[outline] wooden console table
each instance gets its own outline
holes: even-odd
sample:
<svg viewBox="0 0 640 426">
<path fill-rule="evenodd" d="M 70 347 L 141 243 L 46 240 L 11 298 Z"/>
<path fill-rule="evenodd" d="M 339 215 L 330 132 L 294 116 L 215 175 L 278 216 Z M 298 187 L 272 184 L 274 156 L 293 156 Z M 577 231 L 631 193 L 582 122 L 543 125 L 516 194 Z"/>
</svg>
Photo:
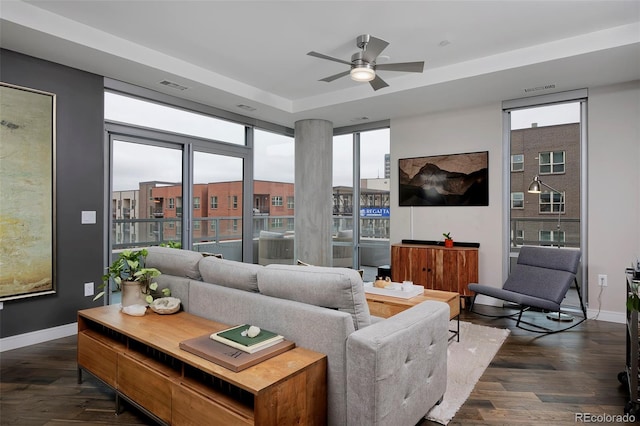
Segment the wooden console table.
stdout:
<svg viewBox="0 0 640 426">
<path fill-rule="evenodd" d="M 116 409 L 120 409 L 119 397 L 127 400 L 161 423 L 174 425 L 191 424 L 224 425 L 232 424 L 251 425 L 322 425 L 326 423 L 327 404 L 326 371 L 327 361 L 325 355 L 298 347 L 236 373 L 179 348 L 180 341 L 223 330 L 229 326 L 183 312 L 172 315 L 159 315 L 149 311 L 142 318 L 122 314 L 117 306 L 106 306 L 78 311 L 78 381 L 82 380 L 82 369 L 94 375 L 116 391 Z"/>
<path fill-rule="evenodd" d="M 465 298 L 474 295 L 468 288 L 468 284 L 478 282 L 478 249 L 469 247 L 457 247 L 447 248 L 443 246 L 412 244 L 391 244 L 391 278 L 393 282 L 412 281 L 416 285 L 422 285 L 426 289 L 456 292 Z"/>
</svg>

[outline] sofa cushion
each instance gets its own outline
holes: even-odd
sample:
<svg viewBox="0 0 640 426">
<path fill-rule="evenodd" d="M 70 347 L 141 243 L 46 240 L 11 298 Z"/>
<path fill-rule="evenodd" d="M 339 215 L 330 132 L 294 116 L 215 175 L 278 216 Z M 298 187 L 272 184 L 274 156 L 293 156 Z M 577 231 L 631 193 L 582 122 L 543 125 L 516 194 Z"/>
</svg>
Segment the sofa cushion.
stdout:
<svg viewBox="0 0 640 426">
<path fill-rule="evenodd" d="M 145 266 L 149 268 L 157 268 L 163 274 L 171 275 L 180 277 L 184 277 L 196 280 L 200 280 L 201 276 L 198 265 L 200 261 L 203 257 L 200 253 L 192 251 L 166 247 L 153 246 L 148 248 L 148 254 L 145 261 Z"/>
<path fill-rule="evenodd" d="M 280 298 L 343 311 L 351 314 L 356 330 L 371 325 L 370 315 L 364 292 L 363 282 L 358 272 L 351 269 L 326 267 L 271 264 L 258 271 L 258 287 L 260 292 L 266 295 Z"/>
<path fill-rule="evenodd" d="M 257 274 L 263 267 L 258 265 L 223 259 L 211 256 L 203 258 L 199 263 L 199 266 L 203 281 L 227 287 L 254 292 L 258 292 Z"/>
</svg>

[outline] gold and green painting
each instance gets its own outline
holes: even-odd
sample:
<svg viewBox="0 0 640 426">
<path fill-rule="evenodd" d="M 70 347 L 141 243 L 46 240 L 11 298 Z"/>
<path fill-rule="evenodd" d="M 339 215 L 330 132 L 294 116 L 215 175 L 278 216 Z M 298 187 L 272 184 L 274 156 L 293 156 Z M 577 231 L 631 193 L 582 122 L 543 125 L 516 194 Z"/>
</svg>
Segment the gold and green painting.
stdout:
<svg viewBox="0 0 640 426">
<path fill-rule="evenodd" d="M 0 301 L 54 293 L 55 288 L 55 100 L 54 94 L 21 87 L 0 82 Z"/>
</svg>

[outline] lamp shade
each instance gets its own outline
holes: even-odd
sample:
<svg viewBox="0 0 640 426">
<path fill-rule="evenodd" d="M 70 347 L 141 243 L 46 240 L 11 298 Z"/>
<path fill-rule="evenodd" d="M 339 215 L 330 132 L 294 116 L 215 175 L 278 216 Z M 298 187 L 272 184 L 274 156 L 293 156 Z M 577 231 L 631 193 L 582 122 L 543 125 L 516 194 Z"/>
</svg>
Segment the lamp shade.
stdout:
<svg viewBox="0 0 640 426">
<path fill-rule="evenodd" d="M 533 180 L 529 186 L 528 191 L 530 193 L 540 193 L 541 191 L 541 183 L 538 176 L 536 175 Z"/>
<path fill-rule="evenodd" d="M 351 69 L 350 74 L 351 79 L 355 81 L 362 82 L 367 82 L 373 80 L 375 77 L 375 72 L 373 68 L 362 66 L 358 66 Z"/>
</svg>

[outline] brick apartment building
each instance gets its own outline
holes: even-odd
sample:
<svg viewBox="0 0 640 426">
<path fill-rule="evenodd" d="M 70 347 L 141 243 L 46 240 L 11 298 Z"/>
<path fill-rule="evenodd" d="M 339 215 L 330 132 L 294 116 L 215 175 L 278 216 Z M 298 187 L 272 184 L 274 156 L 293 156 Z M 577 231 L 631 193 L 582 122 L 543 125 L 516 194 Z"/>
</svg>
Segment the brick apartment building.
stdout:
<svg viewBox="0 0 640 426">
<path fill-rule="evenodd" d="M 525 244 L 538 245 L 557 245 L 559 240 L 561 245 L 571 247 L 579 247 L 580 225 L 580 125 L 576 123 L 539 127 L 534 123 L 531 128 L 520 129 L 511 131 L 511 192 L 510 197 L 511 211 L 511 247 Z M 539 175 L 541 181 L 559 191 L 555 192 L 542 185 L 542 193 L 538 194 L 526 192 L 535 175 Z M 558 218 L 560 218 L 560 228 L 558 231 Z"/>
</svg>

